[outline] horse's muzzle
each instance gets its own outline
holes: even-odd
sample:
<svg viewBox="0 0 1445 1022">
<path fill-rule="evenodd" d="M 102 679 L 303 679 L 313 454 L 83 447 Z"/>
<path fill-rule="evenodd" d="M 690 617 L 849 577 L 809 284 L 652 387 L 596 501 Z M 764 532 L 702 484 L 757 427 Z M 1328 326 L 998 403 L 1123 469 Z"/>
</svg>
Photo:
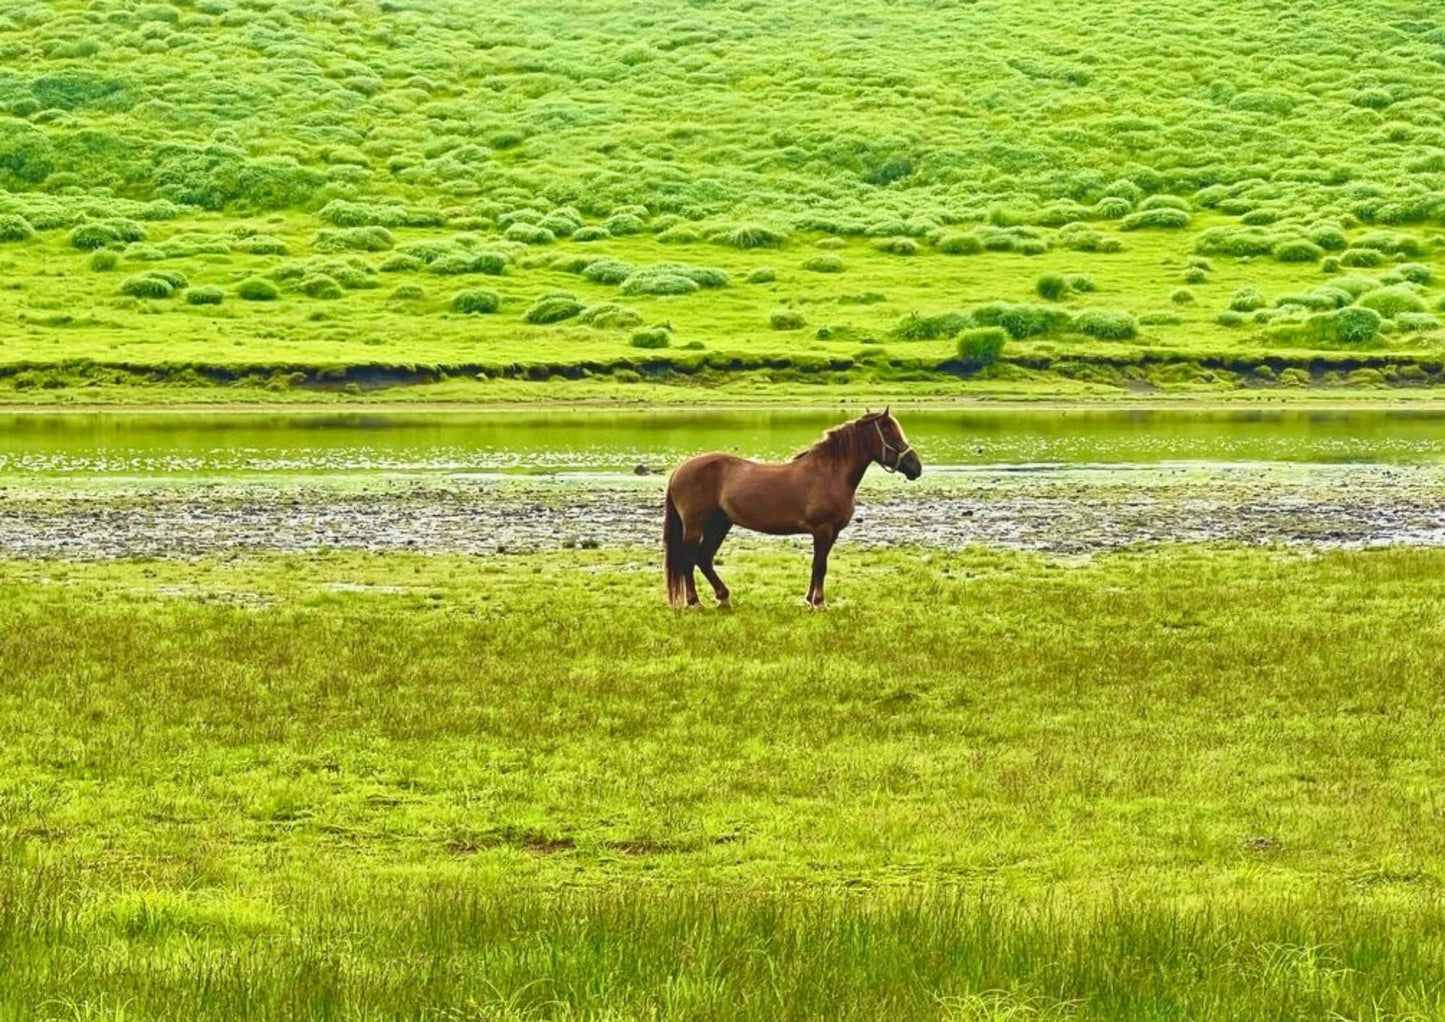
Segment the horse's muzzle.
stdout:
<svg viewBox="0 0 1445 1022">
<path fill-rule="evenodd" d="M 921 461 L 916 454 L 910 451 L 899 463 L 898 470 L 910 481 L 915 480 L 920 477 L 922 470 Z"/>
</svg>

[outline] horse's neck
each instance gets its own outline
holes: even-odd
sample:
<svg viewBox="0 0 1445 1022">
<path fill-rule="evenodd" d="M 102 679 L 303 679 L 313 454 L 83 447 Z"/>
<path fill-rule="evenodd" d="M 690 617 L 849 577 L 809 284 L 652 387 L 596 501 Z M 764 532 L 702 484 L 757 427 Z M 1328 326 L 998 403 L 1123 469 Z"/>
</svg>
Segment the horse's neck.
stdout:
<svg viewBox="0 0 1445 1022">
<path fill-rule="evenodd" d="M 818 467 L 830 472 L 841 474 L 846 482 L 850 494 L 856 491 L 872 459 L 867 455 L 859 444 L 853 444 L 840 451 L 817 451 L 812 459 Z"/>
</svg>

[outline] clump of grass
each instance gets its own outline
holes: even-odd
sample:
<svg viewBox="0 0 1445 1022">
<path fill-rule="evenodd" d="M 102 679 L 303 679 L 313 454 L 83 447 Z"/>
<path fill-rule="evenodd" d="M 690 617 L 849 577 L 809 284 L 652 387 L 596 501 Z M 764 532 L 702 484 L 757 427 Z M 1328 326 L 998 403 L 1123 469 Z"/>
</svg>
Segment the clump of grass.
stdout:
<svg viewBox="0 0 1445 1022">
<path fill-rule="evenodd" d="M 1415 262 L 1406 262 L 1396 266 L 1382 277 L 1382 283 L 1391 284 L 1406 282 L 1422 286 L 1428 285 L 1432 280 L 1433 276 L 1432 271 L 1427 265 Z"/>
<path fill-rule="evenodd" d="M 1236 290 L 1232 295 L 1229 308 L 1232 311 L 1242 313 L 1251 312 L 1265 307 L 1268 303 L 1266 296 L 1257 287 L 1245 286 Z"/>
<path fill-rule="evenodd" d="M 696 226 L 687 222 L 682 222 L 662 230 L 655 235 L 657 241 L 666 244 L 687 244 L 696 243 L 702 240 L 702 234 Z"/>
<path fill-rule="evenodd" d="M 1059 301 L 1076 292 L 1089 292 L 1095 289 L 1093 278 L 1086 274 L 1071 274 L 1047 273 L 1038 278 L 1035 285 L 1036 294 L 1050 301 Z"/>
<path fill-rule="evenodd" d="M 1190 266 L 1185 269 L 1182 276 L 1185 284 L 1199 284 L 1206 283 L 1209 278 L 1209 271 L 1203 268 L 1195 266 Z"/>
<path fill-rule="evenodd" d="M 1358 275 L 1347 275 L 1330 279 L 1326 285 L 1343 291 L 1355 298 L 1380 286 L 1382 282 L 1374 278 Z"/>
<path fill-rule="evenodd" d="M 543 218 L 545 214 L 540 210 L 530 207 L 524 207 L 500 213 L 497 217 L 497 225 L 499 229 L 505 230 L 517 224 L 522 224 L 530 226 L 538 224 Z"/>
<path fill-rule="evenodd" d="M 633 264 L 618 259 L 602 258 L 588 263 L 581 271 L 581 276 L 590 282 L 608 285 L 620 285 L 637 270 Z"/>
<path fill-rule="evenodd" d="M 1215 255 L 1239 258 L 1271 254 L 1275 245 L 1281 240 L 1276 233 L 1258 229 L 1223 227 L 1208 228 L 1195 239 L 1195 251 L 1202 255 Z"/>
<path fill-rule="evenodd" d="M 124 248 L 123 256 L 127 261 L 154 262 L 164 261 L 168 256 L 164 250 L 156 246 L 143 243 L 131 243 Z"/>
<path fill-rule="evenodd" d="M 119 243 L 120 239 L 114 230 L 102 223 L 94 222 L 79 225 L 72 229 L 68 237 L 69 243 L 72 247 L 83 250 L 92 250 Z"/>
<path fill-rule="evenodd" d="M 563 208 L 551 212 L 537 222 L 536 227 L 549 232 L 554 238 L 561 237 L 570 237 L 582 224 L 580 216 L 573 210 Z"/>
<path fill-rule="evenodd" d="M 108 272 L 114 270 L 119 262 L 119 255 L 111 250 L 101 249 L 93 252 L 89 260 L 89 268 L 95 272 Z"/>
<path fill-rule="evenodd" d="M 1440 328 L 1440 321 L 1434 316 L 1426 312 L 1399 312 L 1394 318 L 1394 322 L 1401 332 L 1419 333 L 1436 331 Z"/>
<path fill-rule="evenodd" d="M 380 252 L 392 249 L 395 243 L 393 235 L 387 228 L 378 226 L 332 229 L 328 228 L 318 231 L 313 239 L 313 245 L 317 251 L 329 253 L 352 251 Z"/>
<path fill-rule="evenodd" d="M 1133 314 L 1125 310 L 1096 308 L 1084 310 L 1073 319 L 1073 330 L 1101 340 L 1126 340 L 1136 338 L 1138 331 L 1138 324 Z"/>
<path fill-rule="evenodd" d="M 343 291 L 339 283 L 332 276 L 322 273 L 317 273 L 303 278 L 298 286 L 300 291 L 309 297 L 321 300 L 333 300 L 340 299 L 343 295 Z"/>
<path fill-rule="evenodd" d="M 1105 235 L 1083 223 L 1076 222 L 1066 225 L 1059 233 L 1057 241 L 1061 246 L 1075 251 L 1088 252 L 1101 252 L 1106 250 L 1108 242 L 1117 240 L 1104 237 Z"/>
<path fill-rule="evenodd" d="M 973 325 L 1002 327 L 1012 339 L 1020 340 L 1066 329 L 1071 321 L 1068 313 L 1061 310 L 1024 303 L 1017 304 L 997 302 L 977 307 L 969 314 Z"/>
<path fill-rule="evenodd" d="M 605 226 L 610 236 L 621 237 L 639 234 L 645 230 L 645 224 L 642 218 L 636 214 L 625 212 L 618 212 L 609 217 L 605 222 Z"/>
<path fill-rule="evenodd" d="M 1308 234 L 1309 240 L 1325 251 L 1336 252 L 1345 250 L 1348 246 L 1348 240 L 1343 230 L 1333 225 L 1324 225 L 1311 230 Z"/>
<path fill-rule="evenodd" d="M 580 315 L 584 310 L 584 306 L 573 296 L 558 294 L 540 298 L 524 312 L 523 318 L 526 322 L 534 324 L 550 324 L 563 321 Z"/>
<path fill-rule="evenodd" d="M 1092 216 L 1097 219 L 1110 220 L 1119 220 L 1131 214 L 1134 205 L 1127 198 L 1120 196 L 1106 196 L 1098 201 L 1091 210 Z"/>
<path fill-rule="evenodd" d="M 572 236 L 572 240 L 578 242 L 590 242 L 608 239 L 611 235 L 608 229 L 600 225 L 587 225 L 577 229 Z"/>
<path fill-rule="evenodd" d="M 549 229 L 543 226 L 517 222 L 507 227 L 503 234 L 505 240 L 516 243 L 531 245 L 543 245 L 552 244 L 556 239 L 556 235 Z"/>
<path fill-rule="evenodd" d="M 786 243 L 788 236 L 786 232 L 766 225 L 755 223 L 748 223 L 735 226 L 722 235 L 728 245 L 733 247 L 746 250 L 761 248 L 780 248 Z"/>
<path fill-rule="evenodd" d="M 934 247 L 941 253 L 952 255 L 974 255 L 984 252 L 983 240 L 974 232 L 950 232 L 940 236 Z"/>
<path fill-rule="evenodd" d="M 426 226 L 410 214 L 405 207 L 394 204 L 352 201 L 340 199 L 332 199 L 317 214 L 322 221 L 338 227 L 356 227 L 379 226 L 383 227 Z"/>
<path fill-rule="evenodd" d="M 928 316 L 921 316 L 916 313 L 910 314 L 893 327 L 889 334 L 894 338 L 903 341 L 924 341 L 952 337 L 971 323 L 971 319 L 967 315 L 956 312 L 949 312 Z"/>
<path fill-rule="evenodd" d="M 262 302 L 268 302 L 277 300 L 281 294 L 274 284 L 267 280 L 253 277 L 242 281 L 236 288 L 237 297 L 247 301 Z"/>
<path fill-rule="evenodd" d="M 641 295 L 645 294 L 662 295 L 686 294 L 703 287 L 712 288 L 724 286 L 729 280 L 727 272 L 711 267 L 701 267 L 677 263 L 663 263 L 638 269 L 622 280 L 621 289 L 624 294 Z"/>
<path fill-rule="evenodd" d="M 776 274 L 775 270 L 769 267 L 759 267 L 749 272 L 744 281 L 749 284 L 761 284 L 772 283 L 776 281 Z"/>
<path fill-rule="evenodd" d="M 1343 267 L 1358 268 L 1366 268 L 1380 265 L 1386 260 L 1383 253 L 1377 249 L 1369 247 L 1351 247 L 1340 253 L 1338 257 L 1338 264 Z"/>
<path fill-rule="evenodd" d="M 393 273 L 400 272 L 418 272 L 424 269 L 425 265 L 421 260 L 414 256 L 401 253 L 395 253 L 381 262 L 378 268 L 381 272 Z"/>
<path fill-rule="evenodd" d="M 919 251 L 920 247 L 914 239 L 904 236 L 885 238 L 875 243 L 875 248 L 880 251 L 891 254 L 906 256 L 916 255 Z"/>
<path fill-rule="evenodd" d="M 907 227 L 903 219 L 889 218 L 869 224 L 864 233 L 869 237 L 881 238 L 890 236 L 903 235 L 907 233 Z"/>
<path fill-rule="evenodd" d="M 1038 278 L 1035 284 L 1035 291 L 1039 296 L 1051 301 L 1058 301 L 1068 296 L 1070 289 L 1068 283 L 1062 274 L 1054 273 L 1047 273 Z"/>
<path fill-rule="evenodd" d="M 1324 254 L 1324 250 L 1316 244 L 1303 238 L 1294 238 L 1284 240 L 1275 245 L 1272 251 L 1274 258 L 1280 262 L 1295 263 L 1306 263 L 1318 261 Z"/>
<path fill-rule="evenodd" d="M 774 309 L 769 318 L 769 325 L 773 330 L 784 331 L 800 330 L 806 326 L 806 318 L 797 310 L 786 308 Z"/>
<path fill-rule="evenodd" d="M 1170 207 L 1157 207 L 1148 209 L 1142 209 L 1123 217 L 1120 223 L 1120 230 L 1129 231 L 1144 229 L 1183 229 L 1189 225 L 1190 217 L 1186 211 Z"/>
<path fill-rule="evenodd" d="M 1196 300 L 1196 296 L 1194 292 L 1188 288 L 1181 287 L 1173 290 L 1170 294 L 1170 299 L 1173 304 L 1182 305 L 1193 304 Z"/>
<path fill-rule="evenodd" d="M 1276 336 L 1292 337 L 1316 344 L 1364 345 L 1373 342 L 1379 334 L 1383 323 L 1381 315 L 1373 310 L 1356 306 L 1352 306 L 1328 312 L 1309 316 L 1303 323 L 1286 327 L 1284 334 Z"/>
<path fill-rule="evenodd" d="M 700 289 L 700 285 L 693 279 L 680 273 L 658 271 L 654 269 L 646 269 L 631 274 L 621 284 L 621 294 L 638 296 L 644 295 L 671 296 L 690 294 Z"/>
<path fill-rule="evenodd" d="M 390 300 L 403 301 L 419 301 L 425 299 L 425 291 L 421 286 L 414 284 L 403 284 L 396 287 L 389 296 Z"/>
<path fill-rule="evenodd" d="M 429 262 L 427 268 L 428 272 L 439 275 L 457 275 L 478 274 L 494 276 L 503 274 L 508 261 L 507 257 L 500 252 L 453 250 Z"/>
<path fill-rule="evenodd" d="M 1426 308 L 1426 301 L 1417 293 L 1404 285 L 1392 285 L 1365 292 L 1357 300 L 1358 306 L 1373 310 L 1389 320 L 1404 312 L 1423 312 Z"/>
<path fill-rule="evenodd" d="M 232 247 L 237 251 L 253 255 L 274 255 L 283 256 L 288 253 L 288 247 L 282 239 L 266 235 L 253 235 L 237 240 Z"/>
<path fill-rule="evenodd" d="M 6 213 L 0 215 L 0 242 L 28 241 L 34 237 L 36 232 L 32 224 L 24 217 L 18 214 Z"/>
<path fill-rule="evenodd" d="M 449 306 L 453 312 L 467 315 L 495 313 L 500 305 L 500 296 L 494 291 L 482 289 L 464 289 L 455 293 L 450 301 Z M 539 320 L 528 320 L 535 322 Z"/>
<path fill-rule="evenodd" d="M 555 258 L 548 264 L 549 268 L 563 272 L 580 275 L 589 265 L 598 261 L 598 257 L 587 255 L 572 254 L 570 255 L 561 255 Z"/>
<path fill-rule="evenodd" d="M 207 285 L 199 287 L 188 289 L 185 296 L 187 303 L 196 306 L 210 306 L 223 304 L 224 294 L 222 289 L 213 285 Z"/>
<path fill-rule="evenodd" d="M 821 255 L 807 259 L 801 264 L 801 268 L 810 272 L 825 273 L 841 273 L 845 269 L 843 260 L 835 255 Z"/>
<path fill-rule="evenodd" d="M 602 329 L 625 329 L 640 325 L 643 321 L 643 317 L 633 309 L 623 305 L 607 302 L 591 307 L 582 314 L 581 319 L 587 325 Z"/>
<path fill-rule="evenodd" d="M 957 355 L 967 370 L 976 370 L 997 362 L 1010 335 L 1002 326 L 967 328 L 959 332 L 957 340 Z"/>
<path fill-rule="evenodd" d="M 331 278 L 343 288 L 349 290 L 362 290 L 374 288 L 378 285 L 370 266 L 356 257 L 347 258 L 313 259 L 304 264 L 304 273 L 300 279 L 312 276 L 323 275 Z"/>
<path fill-rule="evenodd" d="M 671 343 L 671 329 L 664 325 L 658 325 L 637 330 L 631 335 L 629 342 L 630 346 L 643 349 L 660 349 L 669 347 Z"/>
<path fill-rule="evenodd" d="M 171 281 L 157 274 L 147 273 L 126 278 L 120 285 L 119 290 L 121 294 L 139 298 L 160 299 L 170 298 L 177 288 Z"/>
</svg>

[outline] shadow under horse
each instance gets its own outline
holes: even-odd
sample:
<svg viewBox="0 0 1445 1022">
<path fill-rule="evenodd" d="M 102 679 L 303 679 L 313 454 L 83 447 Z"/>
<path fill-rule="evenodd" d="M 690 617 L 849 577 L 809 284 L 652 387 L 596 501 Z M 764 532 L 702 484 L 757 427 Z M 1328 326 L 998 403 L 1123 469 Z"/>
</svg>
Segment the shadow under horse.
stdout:
<svg viewBox="0 0 1445 1022">
<path fill-rule="evenodd" d="M 673 607 L 693 606 L 699 602 L 693 571 L 699 568 L 714 590 L 719 606 L 730 607 L 730 592 L 713 567 L 716 553 L 733 525 L 774 535 L 812 534 L 814 547 L 812 577 L 806 601 L 817 610 L 825 607 L 824 585 L 828 556 L 841 530 L 853 520 L 856 490 L 869 466 L 876 463 L 913 481 L 922 473 L 922 464 L 897 421 L 886 408 L 829 430 L 816 444 L 783 463 L 762 463 L 722 453 L 711 453 L 692 458 L 677 468 L 669 479 L 666 494 L 663 539 L 668 596 Z"/>
</svg>

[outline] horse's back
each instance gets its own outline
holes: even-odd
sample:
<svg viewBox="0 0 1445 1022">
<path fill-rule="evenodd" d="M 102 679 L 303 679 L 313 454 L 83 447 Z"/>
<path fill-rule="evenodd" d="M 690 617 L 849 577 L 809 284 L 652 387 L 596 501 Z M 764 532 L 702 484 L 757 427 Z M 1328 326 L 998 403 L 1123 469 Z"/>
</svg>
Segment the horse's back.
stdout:
<svg viewBox="0 0 1445 1022">
<path fill-rule="evenodd" d="M 798 462 L 771 463 L 759 462 L 724 453 L 711 453 L 692 458 L 678 467 L 669 481 L 668 495 L 690 529 L 707 520 L 719 510 L 738 525 L 761 532 L 784 534 L 808 531 L 809 512 L 813 503 L 813 487 Z"/>
<path fill-rule="evenodd" d="M 758 464 L 737 456 L 719 452 L 694 456 L 675 468 L 668 482 L 668 493 L 676 502 L 696 497 L 716 497 L 722 486 L 726 477 L 740 467 Z"/>
</svg>

